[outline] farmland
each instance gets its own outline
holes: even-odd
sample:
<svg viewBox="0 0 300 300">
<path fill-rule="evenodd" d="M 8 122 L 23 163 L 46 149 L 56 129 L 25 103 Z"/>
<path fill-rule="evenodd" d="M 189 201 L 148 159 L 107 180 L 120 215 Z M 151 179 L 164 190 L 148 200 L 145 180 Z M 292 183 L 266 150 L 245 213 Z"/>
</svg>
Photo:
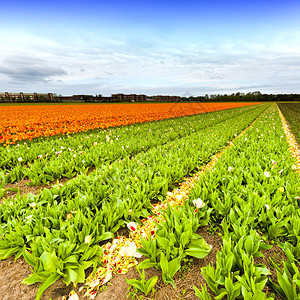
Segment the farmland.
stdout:
<svg viewBox="0 0 300 300">
<path fill-rule="evenodd" d="M 114 284 L 101 292 L 111 278 L 126 273 L 138 263 L 142 278 L 135 275 L 135 279 L 124 282 L 125 289 L 130 284 L 132 298 L 140 295 L 162 299 L 165 288 L 174 299 L 212 299 L 297 299 L 300 293 L 299 252 L 300 209 L 299 164 L 296 142 L 292 157 L 290 140 L 283 128 L 283 119 L 276 104 L 260 104 L 252 105 L 220 103 L 210 107 L 187 104 L 171 107 L 164 106 L 142 110 L 140 106 L 135 106 L 135 115 L 121 114 L 117 104 L 114 111 L 103 108 L 103 116 L 96 116 L 81 107 L 71 115 L 65 111 L 45 117 L 40 109 L 19 118 L 22 107 L 9 108 L 10 117 L 1 119 L 1 134 L 3 143 L 0 149 L 0 194 L 2 202 L 0 208 L 0 259 L 5 261 L 13 257 L 32 266 L 32 273 L 22 282 L 34 287 L 37 299 L 46 299 L 47 289 L 61 281 L 67 287 L 54 299 L 61 299 L 75 286 L 73 293 L 103 299 L 108 292 L 111 299 L 118 299 Z M 299 131 L 297 120 L 299 106 L 283 105 L 281 109 L 296 137 Z M 188 266 L 193 266 L 199 279 L 186 286 L 178 279 L 185 275 Z M 38 187 L 35 193 L 27 193 L 18 189 L 18 183 L 25 180 L 27 185 Z M 17 124 L 8 122 L 14 118 L 21 121 Z M 144 270 L 149 281 L 143 279 Z"/>
</svg>

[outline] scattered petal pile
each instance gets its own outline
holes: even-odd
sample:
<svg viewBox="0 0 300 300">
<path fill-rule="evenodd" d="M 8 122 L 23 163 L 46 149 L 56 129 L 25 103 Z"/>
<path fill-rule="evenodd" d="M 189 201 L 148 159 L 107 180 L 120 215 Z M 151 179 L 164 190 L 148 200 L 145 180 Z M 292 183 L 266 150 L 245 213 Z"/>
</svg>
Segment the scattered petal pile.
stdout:
<svg viewBox="0 0 300 300">
<path fill-rule="evenodd" d="M 128 272 L 128 269 L 132 267 L 137 264 L 136 258 L 142 257 L 140 256 L 142 255 L 136 252 L 137 248 L 136 243 L 130 238 L 119 236 L 112 241 L 112 243 L 108 243 L 102 246 L 104 253 L 102 260 L 103 266 L 98 268 L 95 274 L 92 273 L 87 279 L 86 284 L 87 292 L 86 290 L 85 296 L 90 296 L 92 300 L 96 295 L 99 287 L 107 282 L 112 278 L 112 274 L 124 274 Z"/>
</svg>

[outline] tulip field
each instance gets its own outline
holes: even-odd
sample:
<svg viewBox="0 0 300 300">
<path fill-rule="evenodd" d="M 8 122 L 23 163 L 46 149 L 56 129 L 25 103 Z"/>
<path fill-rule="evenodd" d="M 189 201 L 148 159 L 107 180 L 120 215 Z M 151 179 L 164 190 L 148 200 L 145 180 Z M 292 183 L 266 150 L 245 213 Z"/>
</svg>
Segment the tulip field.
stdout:
<svg viewBox="0 0 300 300">
<path fill-rule="evenodd" d="M 209 104 L 181 103 L 174 104 L 66 105 L 42 108 L 38 106 L 0 106 L 8 115 L 0 119 L 0 254 L 3 263 L 11 258 L 29 265 L 32 271 L 17 284 L 34 290 L 34 295 L 18 295 L 19 299 L 127 299 L 156 299 L 300 299 L 300 167 L 299 128 L 300 104 L 228 103 Z M 198 279 L 184 285 L 187 269 L 191 264 Z M 121 298 L 113 281 L 121 275 L 125 289 Z M 65 287 L 54 295 L 48 293 L 60 282 Z M 28 193 L 20 188 L 24 182 L 34 190 Z M 0 299 L 15 299 L 4 295 L 0 286 Z M 133 277 L 128 276 L 132 270 L 136 270 Z"/>
<path fill-rule="evenodd" d="M 58 135 L 67 135 L 71 133 L 83 132 L 93 129 L 112 127 L 163 119 L 192 115 L 210 111 L 214 111 L 255 104 L 253 103 L 216 103 L 212 104 L 204 103 L 153 103 L 151 104 L 125 104 L 103 105 L 48 105 L 26 106 L 0 106 L 0 112 L 1 116 L 0 125 L 0 143 L 9 144 L 13 144 L 25 139 L 31 140 L 38 137 L 46 137 Z"/>
</svg>

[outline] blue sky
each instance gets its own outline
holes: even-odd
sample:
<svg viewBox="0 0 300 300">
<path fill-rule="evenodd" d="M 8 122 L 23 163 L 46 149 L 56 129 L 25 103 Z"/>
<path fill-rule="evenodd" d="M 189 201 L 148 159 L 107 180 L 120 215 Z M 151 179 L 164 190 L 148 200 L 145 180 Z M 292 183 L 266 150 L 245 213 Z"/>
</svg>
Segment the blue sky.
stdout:
<svg viewBox="0 0 300 300">
<path fill-rule="evenodd" d="M 65 95 L 80 94 L 98 94 L 107 95 L 120 92 L 154 95 L 158 94 L 183 95 L 188 93 L 195 96 L 209 94 L 230 94 L 236 92 L 249 92 L 258 90 L 264 93 L 300 93 L 300 1 L 287 0 L 283 1 L 240 1 L 124 1 L 55 1 L 18 1 L 2 1 L 0 5 L 0 92 L 52 92 Z"/>
</svg>

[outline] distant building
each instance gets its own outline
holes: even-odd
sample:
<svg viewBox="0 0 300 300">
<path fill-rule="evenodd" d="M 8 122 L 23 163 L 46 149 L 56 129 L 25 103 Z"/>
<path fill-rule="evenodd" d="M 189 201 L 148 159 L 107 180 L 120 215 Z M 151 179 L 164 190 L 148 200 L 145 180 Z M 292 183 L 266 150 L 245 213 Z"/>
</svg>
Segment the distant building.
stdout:
<svg viewBox="0 0 300 300">
<path fill-rule="evenodd" d="M 137 101 L 140 102 L 146 102 L 147 100 L 147 96 L 143 94 L 139 94 L 141 95 L 137 95 Z"/>
<path fill-rule="evenodd" d="M 58 102 L 76 102 L 76 100 L 73 99 L 73 96 L 58 96 L 57 99 L 58 97 Z M 82 102 L 81 100 L 77 100 L 77 103 L 78 102 Z"/>
<path fill-rule="evenodd" d="M 112 102 L 112 97 L 108 97 L 98 96 L 99 97 L 95 97 L 95 102 L 106 103 L 108 103 Z"/>
<path fill-rule="evenodd" d="M 112 94 L 111 96 L 112 100 L 112 102 L 124 102 L 125 100 L 124 96 L 125 96 L 124 94 L 120 93 L 116 94 Z"/>
<path fill-rule="evenodd" d="M 156 102 L 179 102 L 181 99 L 181 97 L 177 96 L 161 95 L 155 95 L 157 96 L 153 96 L 153 101 Z"/>
<path fill-rule="evenodd" d="M 12 93 L 6 92 L 4 93 L 0 93 L 0 101 L 3 102 L 53 102 L 53 94 L 51 93 L 44 94 L 42 93 L 22 93 L 24 92 L 16 93 Z"/>
<path fill-rule="evenodd" d="M 143 102 L 147 101 L 147 96 L 142 94 L 140 95 L 132 94 L 126 95 L 128 94 L 117 93 L 119 94 L 112 94 L 112 102 Z"/>
<path fill-rule="evenodd" d="M 99 103 L 111 103 L 134 102 L 177 102 L 181 101 L 181 97 L 177 96 L 159 95 L 153 96 L 149 96 L 142 94 L 124 94 L 122 93 L 112 94 L 111 97 L 104 97 L 101 95 L 96 96 L 90 95 L 84 95 L 60 96 L 50 93 L 46 94 L 38 93 L 22 93 L 24 92 L 16 93 L 12 93 L 7 92 L 3 93 L 0 93 L 0 102 L 49 102 L 64 102 L 62 103 L 71 102 L 76 102 Z"/>
</svg>

